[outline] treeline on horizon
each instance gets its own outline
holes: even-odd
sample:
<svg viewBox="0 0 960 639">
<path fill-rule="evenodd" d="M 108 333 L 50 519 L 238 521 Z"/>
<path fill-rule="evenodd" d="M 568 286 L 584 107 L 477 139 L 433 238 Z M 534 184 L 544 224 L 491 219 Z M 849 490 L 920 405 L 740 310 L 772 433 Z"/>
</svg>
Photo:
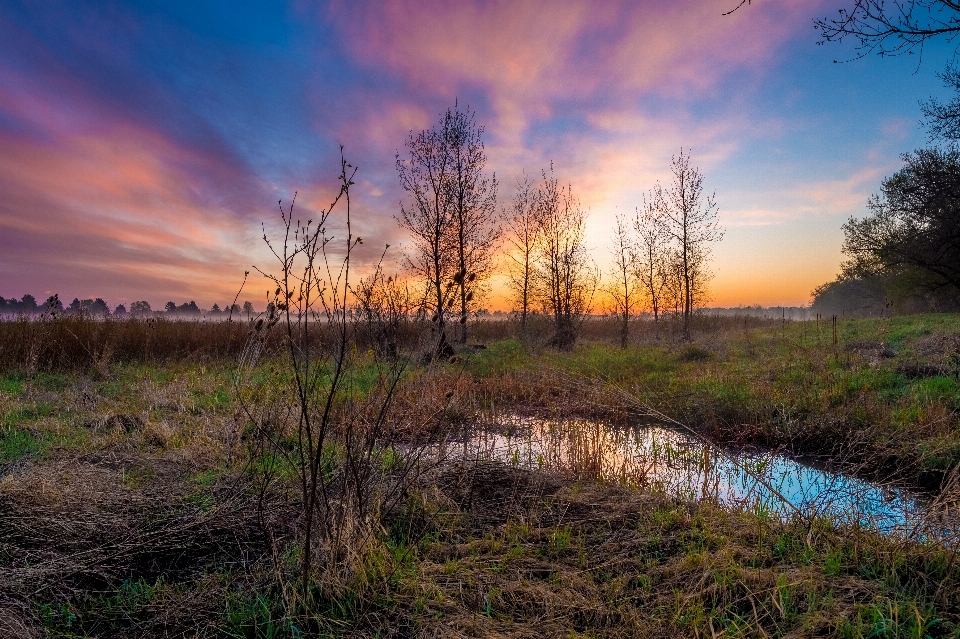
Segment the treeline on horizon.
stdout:
<svg viewBox="0 0 960 639">
<path fill-rule="evenodd" d="M 161 316 L 227 316 L 231 314 L 249 317 L 257 313 L 252 303 L 248 301 L 241 304 L 225 304 L 222 309 L 216 302 L 210 309 L 200 308 L 194 300 L 178 305 L 172 301 L 167 302 L 162 310 L 154 310 L 149 302 L 141 300 L 131 303 L 129 310 L 124 303 L 117 304 L 112 311 L 103 298 L 83 299 L 76 298 L 66 307 L 55 293 L 40 304 L 33 295 L 25 294 L 21 299 L 0 297 L 0 316 L 33 315 L 84 315 L 94 317 L 138 317 L 145 318 Z"/>
<path fill-rule="evenodd" d="M 111 311 L 109 306 L 102 298 L 84 299 L 75 298 L 67 307 L 59 302 L 58 296 L 51 296 L 46 302 L 38 303 L 33 295 L 25 294 L 21 299 L 0 297 L 0 316 L 13 317 L 21 315 L 36 316 L 47 314 L 53 309 L 54 314 L 120 318 L 131 317 L 228 317 L 232 311 L 227 303 L 222 309 L 217 303 L 209 309 L 199 307 L 194 300 L 179 305 L 169 301 L 162 310 L 154 310 L 147 301 L 133 302 L 129 308 L 121 302 Z M 790 306 L 766 306 L 755 304 L 730 307 L 704 307 L 698 310 L 708 315 L 725 316 L 745 316 L 775 319 L 783 317 L 787 319 L 807 319 L 813 310 L 811 306 L 798 305 Z M 490 310 L 481 308 L 474 312 L 474 318 L 511 319 L 519 318 L 519 311 Z M 243 304 L 233 304 L 232 312 L 234 317 L 249 318 L 259 313 L 250 301 Z M 618 314 L 610 311 L 596 314 L 599 318 Z M 55 298 L 56 302 L 50 307 L 49 301 Z M 641 315 L 653 317 L 650 312 Z M 538 310 L 530 314 L 541 314 Z"/>
</svg>

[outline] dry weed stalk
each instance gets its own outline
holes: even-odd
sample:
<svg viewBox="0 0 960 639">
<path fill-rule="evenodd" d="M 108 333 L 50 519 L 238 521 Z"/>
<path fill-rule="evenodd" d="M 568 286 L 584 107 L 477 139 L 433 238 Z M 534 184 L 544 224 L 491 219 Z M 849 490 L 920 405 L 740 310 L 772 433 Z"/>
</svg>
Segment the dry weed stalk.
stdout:
<svg viewBox="0 0 960 639">
<path fill-rule="evenodd" d="M 356 346 L 359 333 L 381 320 L 388 322 L 380 336 L 388 353 L 397 346 L 392 342 L 407 305 L 400 290 L 388 288 L 385 309 L 375 287 L 382 285 L 382 270 L 357 287 L 363 297 L 358 300 L 352 282 L 353 253 L 362 240 L 352 235 L 350 192 L 356 170 L 341 157 L 340 189 L 328 208 L 304 224 L 294 218 L 294 205 L 280 211 L 285 231 L 279 242 L 263 237 L 279 264 L 277 273 L 261 271 L 276 287 L 268 311 L 252 323 L 249 339 L 241 357 L 236 391 L 243 416 L 251 429 L 250 465 L 262 491 L 282 477 L 293 477 L 299 487 L 300 509 L 298 586 L 289 590 L 289 614 L 313 616 L 320 600 L 331 600 L 363 580 L 365 560 L 380 541 L 383 519 L 403 498 L 419 467 L 420 455 L 415 444 L 402 451 L 392 447 L 392 399 L 408 361 L 400 356 L 370 361 Z M 338 206 L 343 208 L 346 238 L 336 239 L 327 229 Z"/>
</svg>

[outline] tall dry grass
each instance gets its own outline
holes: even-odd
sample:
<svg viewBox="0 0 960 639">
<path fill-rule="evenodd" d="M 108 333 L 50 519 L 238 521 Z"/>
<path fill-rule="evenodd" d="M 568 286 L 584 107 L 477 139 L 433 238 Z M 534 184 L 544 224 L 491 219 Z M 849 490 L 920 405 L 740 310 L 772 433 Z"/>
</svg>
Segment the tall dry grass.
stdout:
<svg viewBox="0 0 960 639">
<path fill-rule="evenodd" d="M 139 361 L 148 362 L 193 361 L 236 357 L 242 350 L 250 328 L 244 322 L 207 322 L 155 319 L 144 320 L 138 319 L 113 320 L 78 316 L 63 316 L 50 319 L 32 319 L 23 317 L 7 321 L 0 321 L 0 370 L 31 372 L 42 370 L 82 370 L 117 362 Z"/>
<path fill-rule="evenodd" d="M 113 363 L 136 362 L 153 363 L 234 360 L 241 355 L 257 319 L 236 321 L 205 321 L 161 318 L 131 319 L 94 318 L 83 314 L 40 319 L 24 316 L 0 321 L 0 371 L 31 373 L 37 371 L 79 371 L 106 367 Z M 522 334 L 518 322 L 511 319 L 478 319 L 471 322 L 469 329 L 470 342 L 486 344 L 500 340 L 518 338 L 534 344 L 545 343 L 552 325 L 549 317 L 536 315 L 529 318 L 526 334 Z M 781 321 L 752 317 L 726 317 L 699 315 L 692 318 L 692 332 L 700 337 L 777 325 Z M 667 317 L 657 326 L 645 318 L 631 322 L 631 343 L 642 344 L 676 341 L 680 339 L 681 323 Z M 592 316 L 584 320 L 579 337 L 586 341 L 618 343 L 620 330 L 617 317 Z M 425 330 L 429 330 L 430 324 L 411 315 L 398 322 L 394 337 L 397 349 L 408 352 L 418 348 Z M 352 337 L 359 352 L 381 352 L 376 332 L 357 330 Z M 309 328 L 321 337 L 328 328 L 318 322 Z M 269 344 L 271 352 L 276 344 Z"/>
</svg>

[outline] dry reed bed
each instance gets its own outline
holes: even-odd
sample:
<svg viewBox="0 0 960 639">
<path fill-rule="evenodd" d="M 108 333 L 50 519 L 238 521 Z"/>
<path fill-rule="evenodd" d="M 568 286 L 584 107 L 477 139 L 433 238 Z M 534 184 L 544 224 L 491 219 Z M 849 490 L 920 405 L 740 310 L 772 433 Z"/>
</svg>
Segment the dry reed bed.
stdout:
<svg viewBox="0 0 960 639">
<path fill-rule="evenodd" d="M 202 362 L 236 360 L 246 345 L 254 320 L 208 321 L 157 318 L 99 319 L 77 314 L 51 318 L 22 317 L 0 321 L 0 371 L 71 371 L 106 370 L 113 363 L 136 362 Z M 775 325 L 774 321 L 751 317 L 735 318 L 703 316 L 695 318 L 694 331 L 706 335 Z M 488 319 L 472 322 L 470 342 L 486 343 L 520 336 L 518 324 L 513 319 L 493 320 Z M 592 317 L 583 322 L 581 339 L 614 342 L 619 330 L 616 317 Z M 420 347 L 423 336 L 429 332 L 430 323 L 408 319 L 399 326 L 396 336 L 398 348 L 410 350 Z M 665 321 L 661 329 L 655 332 L 649 322 L 637 323 L 634 329 L 635 339 L 643 343 L 655 343 L 661 339 L 676 339 L 679 335 L 677 322 Z M 354 335 L 357 348 L 363 351 L 376 350 L 376 332 L 358 321 Z M 545 342 L 551 331 L 551 323 L 548 317 L 533 316 L 526 333 Z M 275 351 L 282 339 L 282 330 L 274 330 L 267 346 L 268 352 Z M 317 339 L 325 339 L 327 329 L 317 324 L 314 328 Z"/>
</svg>

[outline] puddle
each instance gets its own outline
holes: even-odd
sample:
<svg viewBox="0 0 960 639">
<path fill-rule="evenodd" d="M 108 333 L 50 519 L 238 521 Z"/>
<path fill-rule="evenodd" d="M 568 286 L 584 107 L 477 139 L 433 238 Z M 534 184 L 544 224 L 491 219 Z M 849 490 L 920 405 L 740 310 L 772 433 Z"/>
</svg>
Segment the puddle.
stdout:
<svg viewBox="0 0 960 639">
<path fill-rule="evenodd" d="M 556 421 L 516 416 L 500 420 L 496 428 L 477 429 L 446 445 L 447 453 L 460 458 L 497 460 L 523 467 L 565 470 L 588 479 L 648 485 L 684 499 L 710 497 L 724 504 L 788 517 L 796 511 L 805 516 L 826 515 L 840 522 L 855 523 L 888 533 L 914 534 L 926 516 L 927 498 L 904 489 L 880 485 L 823 469 L 797 459 L 771 453 L 745 454 L 707 445 L 692 436 L 660 424 L 643 424 L 620 428 L 599 422 L 575 420 Z"/>
</svg>

